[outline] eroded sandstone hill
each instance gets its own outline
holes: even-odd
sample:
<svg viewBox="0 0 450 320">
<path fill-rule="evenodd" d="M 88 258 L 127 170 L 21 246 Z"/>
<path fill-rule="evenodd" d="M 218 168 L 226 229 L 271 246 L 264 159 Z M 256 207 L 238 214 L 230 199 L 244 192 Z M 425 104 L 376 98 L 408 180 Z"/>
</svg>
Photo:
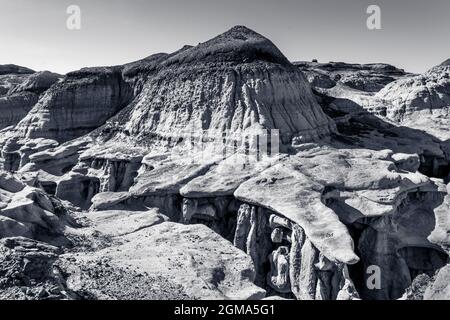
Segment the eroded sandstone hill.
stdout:
<svg viewBox="0 0 450 320">
<path fill-rule="evenodd" d="M 428 130 L 443 140 L 449 139 L 448 130 L 445 130 L 448 126 L 450 99 L 450 66 L 448 60 L 424 73 L 424 74 L 406 78 L 392 83 L 381 90 L 375 97 L 379 99 L 387 106 L 387 117 L 395 121 L 406 124 L 409 126 L 421 129 Z"/>
<path fill-rule="evenodd" d="M 448 298 L 449 205 L 447 188 L 450 159 L 446 142 L 427 132 L 397 125 L 386 117 L 392 105 L 377 97 L 406 81 L 416 82 L 416 77 L 386 64 L 369 65 L 290 63 L 271 41 L 240 25 L 211 40 L 194 47 L 187 46 L 171 54 L 159 54 L 123 66 L 90 68 L 70 73 L 44 93 L 30 112 L 12 129 L 1 131 L 3 169 L 13 173 L 0 175 L 1 235 L 0 250 L 8 263 L 1 265 L 0 296 L 9 298 L 88 299 L 102 298 L 177 299 L 191 298 L 244 299 L 276 298 L 309 299 L 349 299 Z M 279 130 L 277 152 L 256 152 L 250 138 L 267 143 L 268 150 L 275 141 L 267 138 L 267 130 Z M 229 134 L 243 138 L 243 148 L 228 148 L 224 142 Z M 374 266 L 379 269 L 380 287 L 367 286 Z M 448 88 L 439 85 L 438 96 L 444 98 Z M 433 84 L 433 72 L 421 76 Z"/>
<path fill-rule="evenodd" d="M 335 86 L 339 83 L 347 86 L 353 89 L 369 92 L 377 92 L 387 85 L 387 84 L 407 75 L 404 70 L 399 69 L 391 65 L 379 63 L 369 64 L 352 64 L 341 62 L 330 62 L 326 63 L 312 62 L 303 62 L 293 62 L 307 77 L 312 86 L 323 88 L 331 88 Z"/>
<path fill-rule="evenodd" d="M 0 129 L 15 125 L 23 118 L 24 118 L 39 99 L 39 95 L 45 91 L 56 82 L 60 79 L 61 76 L 50 72 L 36 72 L 30 69 L 13 65 L 0 65 Z"/>
</svg>

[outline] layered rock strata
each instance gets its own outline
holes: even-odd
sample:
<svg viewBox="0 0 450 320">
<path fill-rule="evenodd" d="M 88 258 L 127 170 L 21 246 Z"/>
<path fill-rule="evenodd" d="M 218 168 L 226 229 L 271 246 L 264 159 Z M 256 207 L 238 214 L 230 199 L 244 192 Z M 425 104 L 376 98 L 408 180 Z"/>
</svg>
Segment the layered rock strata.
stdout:
<svg viewBox="0 0 450 320">
<path fill-rule="evenodd" d="M 0 130 L 16 124 L 23 119 L 37 102 L 41 94 L 48 89 L 61 78 L 61 76 L 47 71 L 41 72 L 37 72 L 21 67 L 16 67 L 0 66 L 0 109 L 1 113 L 0 120 Z"/>
</svg>

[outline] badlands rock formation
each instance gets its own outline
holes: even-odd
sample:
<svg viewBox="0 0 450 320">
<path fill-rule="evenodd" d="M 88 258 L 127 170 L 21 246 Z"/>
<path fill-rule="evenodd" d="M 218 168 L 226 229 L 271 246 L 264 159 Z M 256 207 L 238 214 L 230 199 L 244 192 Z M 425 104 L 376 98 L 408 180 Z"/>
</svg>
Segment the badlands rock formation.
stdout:
<svg viewBox="0 0 450 320">
<path fill-rule="evenodd" d="M 14 65 L 0 65 L 0 95 L 4 95 L 6 94 L 17 85 L 19 84 L 31 74 L 36 72 L 27 68 Z"/>
<path fill-rule="evenodd" d="M 38 100 L 41 93 L 45 91 L 56 82 L 59 80 L 60 76 L 56 74 L 47 71 L 43 72 L 36 72 L 26 68 L 13 65 L 0 65 L 0 129 L 2 129 L 18 123 L 23 118 L 24 118 Z"/>
<path fill-rule="evenodd" d="M 318 106 L 303 76 L 270 41 L 258 34 L 244 27 L 236 27 L 211 40 L 180 52 L 163 61 L 154 76 L 146 83 L 142 93 L 130 113 L 123 128 L 139 141 L 150 135 L 165 136 L 175 128 L 179 130 L 186 128 L 195 132 L 207 131 L 211 136 L 221 136 L 226 129 L 234 132 L 251 130 L 278 129 L 283 140 L 287 142 L 296 137 L 308 142 L 327 135 L 333 128 L 333 124 L 323 113 Z M 170 91 L 174 98 L 166 100 Z"/>
<path fill-rule="evenodd" d="M 399 69 L 391 65 L 378 63 L 376 64 L 350 64 L 342 62 L 330 62 L 326 63 L 310 62 L 301 62 L 294 63 L 307 77 L 312 86 L 323 88 L 331 88 L 335 86 L 339 83 L 347 86 L 353 89 L 369 92 L 377 92 L 387 85 L 387 84 L 405 76 L 406 74 L 403 69 Z"/>
<path fill-rule="evenodd" d="M 359 65 L 340 63 L 290 63 L 271 41 L 240 25 L 195 47 L 187 46 L 171 54 L 159 54 L 122 66 L 89 68 L 70 73 L 49 88 L 16 126 L 1 132 L 0 218 L 5 217 L 0 229 L 2 260 L 0 272 L 0 298 L 21 299 L 240 299 L 282 298 L 306 300 L 398 299 L 448 299 L 449 213 L 448 178 L 450 155 L 443 126 L 429 132 L 398 124 L 395 110 L 408 106 L 400 121 L 413 120 L 416 112 L 444 110 L 449 88 L 445 85 L 446 63 L 418 77 L 386 64 Z M 45 87 L 46 81 L 23 81 L 7 94 Z M 371 286 L 373 272 L 379 272 L 376 287 Z"/>
<path fill-rule="evenodd" d="M 75 221 L 71 217 L 68 211 L 64 206 L 59 199 L 50 196 L 43 191 L 35 181 L 24 178 L 20 181 L 17 177 L 5 172 L 0 172 L 0 237 L 21 236 L 37 240 L 60 243 L 65 244 L 63 229 L 68 225 L 75 225 Z"/>
<path fill-rule="evenodd" d="M 392 83 L 384 88 L 377 94 L 376 98 L 380 99 L 387 107 L 387 117 L 393 120 L 418 129 L 427 130 L 441 139 L 446 140 L 450 138 L 448 130 L 448 118 L 450 103 L 450 66 L 447 61 L 420 75 L 406 78 Z"/>
</svg>

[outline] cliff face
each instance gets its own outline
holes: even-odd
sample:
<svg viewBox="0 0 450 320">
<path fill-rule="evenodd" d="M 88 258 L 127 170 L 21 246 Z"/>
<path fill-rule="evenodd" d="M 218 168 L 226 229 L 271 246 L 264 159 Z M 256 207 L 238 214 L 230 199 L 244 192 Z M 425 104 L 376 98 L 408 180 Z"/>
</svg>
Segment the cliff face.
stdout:
<svg viewBox="0 0 450 320">
<path fill-rule="evenodd" d="M 14 95 L 20 92 L 45 92 L 38 101 L 34 101 L 33 105 L 36 104 L 23 120 L 15 128 L 9 137 L 30 139 L 37 138 L 47 138 L 62 142 L 76 138 L 88 133 L 102 125 L 108 119 L 114 115 L 130 102 L 141 90 L 143 83 L 153 71 L 158 63 L 168 55 L 165 54 L 156 54 L 141 60 L 121 66 L 84 68 L 67 74 L 63 79 L 49 90 L 45 91 L 55 82 L 51 80 L 54 74 L 43 73 L 38 76 L 32 75 L 10 91 Z"/>
<path fill-rule="evenodd" d="M 17 141 L 17 147 L 21 147 L 20 139 L 30 139 L 43 138 L 55 140 L 61 143 L 81 136 L 95 130 L 93 136 L 114 143 L 123 143 L 125 135 L 127 143 L 139 145 L 150 145 L 162 140 L 172 139 L 176 141 L 186 131 L 199 135 L 205 134 L 221 139 L 224 134 L 264 133 L 268 129 L 278 129 L 283 143 L 288 144 L 294 139 L 298 142 L 314 141 L 327 136 L 335 129 L 333 121 L 325 115 L 317 103 L 307 82 L 301 72 L 289 62 L 269 40 L 244 27 L 237 27 L 211 40 L 194 47 L 187 46 L 172 54 L 157 54 L 125 66 L 89 68 L 70 73 L 60 82 L 51 87 L 8 136 L 7 139 Z M 17 151 L 9 148 L 9 153 Z"/>
<path fill-rule="evenodd" d="M 101 292 L 101 298 L 141 298 L 182 295 L 192 298 L 258 298 L 274 296 L 303 299 L 397 299 L 422 277 L 430 277 L 441 268 L 429 296 L 438 296 L 448 277 L 448 250 L 450 246 L 448 210 L 449 148 L 433 135 L 406 127 L 400 127 L 383 118 L 404 94 L 396 78 L 409 77 L 414 84 L 420 79 L 386 64 L 360 65 L 340 63 L 290 63 L 270 41 L 247 28 L 238 26 L 213 39 L 194 47 L 187 46 L 171 54 L 158 54 L 123 66 L 88 68 L 71 73 L 45 91 L 34 108 L 14 129 L 3 130 L 1 136 L 3 168 L 17 173 L 0 175 L 0 236 L 23 236 L 44 241 L 68 237 L 76 249 L 61 256 L 50 256 L 61 271 L 60 278 L 49 272 L 45 281 L 57 281 L 59 290 L 70 298 L 95 297 Z M 244 152 L 214 153 L 209 149 L 188 153 L 184 146 L 191 144 L 211 145 L 211 139 L 260 134 L 271 129 L 279 130 L 283 147 L 277 155 L 262 156 Z M 434 104 L 444 111 L 448 91 L 445 64 L 422 76 Z M 32 78 L 33 73 L 8 89 L 8 97 L 20 94 L 37 94 L 49 84 Z M 46 252 L 50 248 L 20 240 L 0 244 L 0 251 L 8 254 L 23 242 L 29 249 Z M 382 287 L 375 291 L 367 287 L 368 271 L 374 265 L 380 269 Z M 72 229 L 70 214 L 69 206 L 84 225 L 76 230 Z M 186 132 L 201 136 L 199 140 L 180 141 Z M 419 98 L 417 111 L 430 111 Z M 314 87 L 312 91 L 301 69 Z M 379 94 L 374 93 L 387 84 Z"/>
</svg>

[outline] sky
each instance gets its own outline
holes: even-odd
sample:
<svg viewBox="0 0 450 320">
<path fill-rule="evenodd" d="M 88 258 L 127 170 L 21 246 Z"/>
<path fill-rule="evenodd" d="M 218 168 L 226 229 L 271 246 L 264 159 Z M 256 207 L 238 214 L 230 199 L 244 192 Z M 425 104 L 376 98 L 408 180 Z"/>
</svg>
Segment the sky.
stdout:
<svg viewBox="0 0 450 320">
<path fill-rule="evenodd" d="M 159 52 L 174 52 L 186 44 L 194 45 L 207 40 L 237 25 L 244 25 L 269 38 L 292 61 L 316 59 L 320 62 L 337 61 L 360 63 L 384 62 L 403 68 L 408 71 L 419 73 L 450 58 L 450 0 L 223 0 L 0 0 L 0 64 L 12 63 L 28 67 L 38 71 L 45 70 L 63 73 L 89 66 L 116 65 L 134 61 Z M 381 10 L 381 30 L 369 30 L 366 25 L 367 16 L 366 10 L 369 5 L 378 5 Z M 66 12 L 68 5 L 78 5 L 81 10 L 81 30 L 69 30 L 65 24 L 70 15 Z"/>
</svg>

